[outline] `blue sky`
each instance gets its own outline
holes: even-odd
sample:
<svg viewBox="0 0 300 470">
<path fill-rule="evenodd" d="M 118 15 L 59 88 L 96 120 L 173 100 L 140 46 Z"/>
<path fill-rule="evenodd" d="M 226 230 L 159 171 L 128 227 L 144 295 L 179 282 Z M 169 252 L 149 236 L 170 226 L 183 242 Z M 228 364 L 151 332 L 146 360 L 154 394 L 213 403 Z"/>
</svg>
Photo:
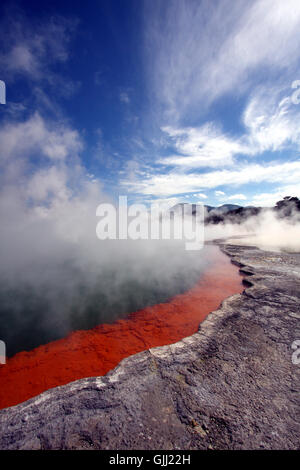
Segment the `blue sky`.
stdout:
<svg viewBox="0 0 300 470">
<path fill-rule="evenodd" d="M 298 102 L 300 79 L 300 0 L 219 0 L 128 0 L 39 2 L 27 1 L 2 2 L 0 8 L 0 79 L 5 81 L 7 89 L 7 104 L 0 106 L 0 151 L 5 172 L 4 183 L 9 186 L 11 181 L 25 188 L 29 203 L 48 203 L 51 194 L 62 199 L 70 197 L 83 185 L 88 185 L 115 199 L 120 195 L 128 195 L 129 200 L 148 203 L 154 200 L 201 202 L 212 205 L 230 202 L 245 205 L 272 205 L 286 194 L 300 196 L 300 106 Z"/>
</svg>

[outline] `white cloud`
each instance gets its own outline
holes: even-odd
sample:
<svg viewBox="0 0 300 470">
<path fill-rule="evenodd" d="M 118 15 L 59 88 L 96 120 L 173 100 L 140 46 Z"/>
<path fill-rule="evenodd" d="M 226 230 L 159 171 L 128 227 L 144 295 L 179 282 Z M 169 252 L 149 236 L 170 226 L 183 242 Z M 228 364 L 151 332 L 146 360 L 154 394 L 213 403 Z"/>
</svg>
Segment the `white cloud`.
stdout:
<svg viewBox="0 0 300 470">
<path fill-rule="evenodd" d="M 38 152 L 40 158 L 42 156 L 55 160 L 64 160 L 70 153 L 74 156 L 81 150 L 82 146 L 81 140 L 77 131 L 70 128 L 62 122 L 54 123 L 45 121 L 37 111 L 35 114 L 25 121 L 17 123 L 13 122 L 9 122 L 0 129 L 0 139 L 1 145 L 0 152 L 1 160 L 6 161 L 13 156 L 24 156 Z"/>
<path fill-rule="evenodd" d="M 0 170 L 1 175 L 0 182 L 2 194 L 7 193 L 7 200 L 18 198 L 25 204 L 27 202 L 34 207 L 42 206 L 49 207 L 54 205 L 61 201 L 67 201 L 73 193 L 79 191 L 82 184 L 89 183 L 79 159 L 79 152 L 83 149 L 83 144 L 78 133 L 63 122 L 54 123 L 41 117 L 37 112 L 23 122 L 7 122 L 0 130 Z"/>
<path fill-rule="evenodd" d="M 179 120 L 193 110 L 197 115 L 207 105 L 225 93 L 232 92 L 236 95 L 245 91 L 256 82 L 259 71 L 263 69 L 264 80 L 274 77 L 290 77 L 297 69 L 300 53 L 300 4 L 298 0 L 254 0 L 250 2 L 246 0 L 235 2 L 224 0 L 219 2 L 184 0 L 166 2 L 157 9 L 151 4 L 147 13 L 146 43 L 148 47 L 148 75 L 156 100 L 162 105 L 167 117 Z"/>
<path fill-rule="evenodd" d="M 251 183 L 272 182 L 282 184 L 292 183 L 299 178 L 299 161 L 283 162 L 281 154 L 276 162 L 261 164 L 239 162 L 239 156 L 254 158 L 267 152 L 292 151 L 300 151 L 300 107 L 293 104 L 291 99 L 292 89 L 274 87 L 269 89 L 265 88 L 258 88 L 253 94 L 243 114 L 243 122 L 245 126 L 245 133 L 239 137 L 231 138 L 222 134 L 221 130 L 209 123 L 199 128 L 181 128 L 166 127 L 162 129 L 168 134 L 169 141 L 180 155 L 160 158 L 156 163 L 173 166 L 173 170 L 166 175 L 162 165 L 161 175 L 157 172 L 153 174 L 141 175 L 134 181 L 127 185 L 132 190 L 148 194 L 167 195 L 188 193 L 205 188 L 214 188 L 225 185 L 241 185 Z M 218 167 L 218 170 L 203 173 L 191 172 L 192 169 L 204 167 Z M 220 197 L 224 195 L 222 191 L 218 191 L 215 196 Z"/>
<path fill-rule="evenodd" d="M 279 192 L 275 192 L 277 193 L 262 193 L 255 195 L 250 203 L 250 205 L 266 207 L 273 207 L 276 203 L 278 201 L 282 199 L 281 193 Z"/>
<path fill-rule="evenodd" d="M 66 200 L 71 196 L 71 192 L 68 188 L 68 174 L 65 167 L 59 167 L 53 166 L 46 169 L 40 169 L 34 173 L 29 182 L 26 194 L 28 198 L 36 203 L 43 203 L 55 198 L 56 202 L 59 200 Z"/>
<path fill-rule="evenodd" d="M 129 181 L 125 180 L 121 183 L 130 191 L 143 194 L 149 194 L 159 196 L 168 196 L 194 192 L 206 188 L 214 188 L 225 185 L 238 186 L 250 183 L 260 183 L 264 182 L 275 183 L 282 183 L 283 180 L 286 183 L 295 184 L 299 182 L 300 178 L 300 160 L 283 163 L 277 162 L 266 165 L 252 164 L 247 164 L 231 170 L 218 170 L 206 173 L 194 173 L 184 174 L 176 172 L 172 172 L 167 174 L 156 174 L 140 181 Z"/>
<path fill-rule="evenodd" d="M 235 194 L 230 196 L 229 196 L 225 199 L 230 200 L 247 200 L 247 197 L 243 194 Z"/>
<path fill-rule="evenodd" d="M 207 123 L 197 128 L 190 127 L 186 128 L 163 127 L 162 129 L 168 136 L 169 145 L 172 145 L 177 154 L 157 159 L 158 164 L 176 166 L 188 170 L 194 168 L 232 166 L 239 155 L 256 157 L 266 151 L 275 152 L 284 149 L 291 149 L 300 150 L 300 107 L 293 104 L 291 99 L 292 88 L 284 89 L 277 87 L 270 88 L 264 87 L 256 90 L 250 99 L 243 114 L 243 121 L 246 132 L 238 137 L 231 137 L 223 133 L 221 129 L 212 123 Z"/>
<path fill-rule="evenodd" d="M 9 80 L 10 83 L 19 78 L 25 78 L 29 80 L 32 87 L 32 81 L 36 84 L 44 83 L 55 89 L 57 95 L 68 97 L 72 95 L 80 87 L 80 82 L 74 82 L 65 76 L 63 77 L 54 70 L 53 64 L 66 62 L 69 57 L 69 47 L 73 32 L 77 25 L 77 20 L 58 16 L 48 18 L 47 21 L 35 21 L 31 16 L 30 20 L 23 14 L 19 12 L 17 14 L 2 18 L 0 25 L 0 39 L 2 47 L 0 54 L 0 66 L 4 80 Z"/>
<path fill-rule="evenodd" d="M 248 151 L 249 155 L 254 155 L 268 151 L 279 151 L 285 148 L 294 148 L 300 151 L 300 129 L 298 124 L 300 120 L 300 106 L 297 106 L 292 103 L 292 89 L 284 90 L 274 87 L 264 87 L 257 90 L 250 100 L 245 110 L 243 117 L 243 121 L 247 130 Z"/>
<path fill-rule="evenodd" d="M 130 99 L 129 98 L 128 93 L 123 92 L 121 93 L 120 94 L 120 101 L 123 103 L 128 104 L 130 103 Z"/>
<path fill-rule="evenodd" d="M 2 62 L 7 69 L 13 71 L 22 72 L 30 75 L 37 76 L 39 75 L 39 66 L 38 62 L 35 58 L 33 53 L 28 45 L 20 44 L 16 44 L 18 45 L 13 46 L 9 53 L 4 57 L 2 55 Z"/>
<path fill-rule="evenodd" d="M 291 99 L 292 89 L 276 87 L 271 88 L 261 87 L 254 92 L 248 103 L 242 116 L 245 132 L 240 137 L 231 137 L 222 133 L 221 129 L 210 123 L 197 128 L 164 127 L 162 130 L 167 134 L 168 146 L 173 145 L 174 155 L 162 157 L 155 162 L 161 165 L 160 174 L 158 169 L 151 176 L 151 170 L 144 174 L 131 174 L 131 180 L 123 181 L 130 189 L 135 188 L 139 192 L 163 195 L 180 194 L 206 188 L 214 188 L 222 185 L 256 183 L 266 181 L 284 184 L 287 179 L 293 179 L 293 174 L 289 171 L 295 166 L 298 173 L 299 161 L 283 163 L 281 154 L 278 161 L 268 164 L 255 164 L 245 163 L 246 159 L 257 157 L 267 152 L 292 151 L 300 151 L 300 107 L 293 104 Z M 191 170 L 204 167 L 218 168 L 218 170 L 203 173 L 191 172 Z M 218 198 L 226 195 L 222 190 L 215 193 Z M 164 166 L 174 166 L 167 175 Z M 240 156 L 244 156 L 244 163 L 239 162 Z M 239 195 L 231 196 L 231 200 L 236 199 Z"/>
<path fill-rule="evenodd" d="M 179 203 L 182 202 L 182 199 L 177 197 L 165 197 L 163 198 L 147 199 L 143 199 L 141 202 L 145 204 L 149 204 L 158 205 L 161 210 L 167 210 Z"/>
<path fill-rule="evenodd" d="M 128 93 L 124 92 L 121 92 L 120 95 L 120 101 L 126 104 L 129 104 L 130 103 L 130 99 Z"/>
<path fill-rule="evenodd" d="M 267 193 L 262 193 L 254 195 L 250 204 L 251 205 L 270 207 L 273 207 L 277 201 L 281 200 L 287 196 L 295 196 L 300 198 L 300 188 L 299 184 L 293 184 L 284 186 L 278 188 L 274 191 Z"/>
<path fill-rule="evenodd" d="M 215 167 L 229 165 L 233 164 L 233 156 L 239 153 L 244 153 L 245 149 L 239 140 L 231 139 L 225 135 L 212 123 L 208 123 L 199 128 L 187 128 L 181 129 L 169 127 L 164 127 L 162 130 L 167 133 L 179 155 L 168 156 L 158 160 L 160 164 L 180 166 L 188 168 L 208 167 Z"/>
</svg>

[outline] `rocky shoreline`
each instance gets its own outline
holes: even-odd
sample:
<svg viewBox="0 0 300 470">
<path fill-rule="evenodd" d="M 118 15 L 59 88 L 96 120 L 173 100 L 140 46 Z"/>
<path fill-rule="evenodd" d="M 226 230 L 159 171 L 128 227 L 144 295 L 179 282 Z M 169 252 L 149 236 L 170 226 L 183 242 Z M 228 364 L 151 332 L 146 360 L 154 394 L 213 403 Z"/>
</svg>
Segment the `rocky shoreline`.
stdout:
<svg viewBox="0 0 300 470">
<path fill-rule="evenodd" d="M 260 251 L 256 248 L 222 244 L 221 248 L 245 274 L 245 291 L 226 299 L 218 310 L 211 313 L 201 325 L 197 333 L 172 345 L 150 349 L 125 359 L 113 370 L 103 377 L 84 379 L 48 391 L 24 403 L 0 411 L 0 449 L 185 449 L 299 449 L 300 421 L 300 366 L 292 363 L 292 343 L 300 337 L 300 254 L 292 254 Z"/>
</svg>

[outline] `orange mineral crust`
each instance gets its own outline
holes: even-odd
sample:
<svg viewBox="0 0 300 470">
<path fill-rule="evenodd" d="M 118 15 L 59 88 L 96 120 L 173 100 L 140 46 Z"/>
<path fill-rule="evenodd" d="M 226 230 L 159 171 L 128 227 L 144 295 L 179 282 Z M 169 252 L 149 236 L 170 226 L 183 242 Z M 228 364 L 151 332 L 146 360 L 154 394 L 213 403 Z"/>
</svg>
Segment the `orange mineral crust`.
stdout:
<svg viewBox="0 0 300 470">
<path fill-rule="evenodd" d="M 130 314 L 126 319 L 119 320 L 112 324 L 104 324 L 89 330 L 75 331 L 65 338 L 38 347 L 28 352 L 20 352 L 8 360 L 6 365 L 0 365 L 0 409 L 17 404 L 37 395 L 46 390 L 82 378 L 103 375 L 113 368 L 124 358 L 149 348 L 173 343 L 196 332 L 200 323 L 212 311 L 218 308 L 222 300 L 229 296 L 243 291 L 242 279 L 238 272 L 238 268 L 231 264 L 229 258 L 218 250 L 212 262 L 195 286 L 185 293 L 176 296 L 168 302 L 149 307 Z"/>
</svg>

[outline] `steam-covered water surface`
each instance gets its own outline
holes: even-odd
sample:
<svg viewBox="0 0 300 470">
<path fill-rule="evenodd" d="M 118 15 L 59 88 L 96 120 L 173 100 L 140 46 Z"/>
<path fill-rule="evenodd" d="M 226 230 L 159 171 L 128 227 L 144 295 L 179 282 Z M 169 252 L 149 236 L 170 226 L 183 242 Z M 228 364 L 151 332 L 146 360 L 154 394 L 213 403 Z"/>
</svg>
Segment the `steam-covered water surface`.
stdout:
<svg viewBox="0 0 300 470">
<path fill-rule="evenodd" d="M 63 337 L 71 331 L 79 329 L 88 329 L 102 323 L 111 323 L 129 313 L 167 300 L 191 288 L 197 281 L 211 261 L 213 247 L 208 246 L 198 251 L 186 251 L 183 243 L 172 241 L 160 242 L 150 241 L 125 241 L 100 242 L 98 259 L 96 251 L 94 258 L 74 252 L 68 259 L 65 255 L 61 260 L 56 258 L 49 262 L 48 256 L 43 264 L 40 257 L 24 272 L 6 276 L 2 273 L 0 292 L 0 338 L 6 342 L 9 357 L 22 350 L 29 350 L 35 347 Z"/>
<path fill-rule="evenodd" d="M 182 294 L 177 295 L 165 303 L 159 303 L 130 314 L 110 324 L 101 324 L 89 330 L 78 330 L 71 333 L 66 337 L 40 346 L 28 352 L 20 352 L 7 360 L 7 364 L 0 368 L 0 383 L 5 383 L 5 387 L 0 388 L 0 408 L 14 405 L 34 396 L 48 389 L 86 377 L 98 376 L 103 375 L 113 368 L 124 358 L 147 349 L 176 342 L 195 333 L 208 314 L 218 308 L 224 299 L 243 290 L 242 280 L 238 268 L 231 263 L 229 258 L 219 250 L 217 246 L 208 246 L 202 253 L 202 269 L 196 283 L 193 287 Z"/>
</svg>

